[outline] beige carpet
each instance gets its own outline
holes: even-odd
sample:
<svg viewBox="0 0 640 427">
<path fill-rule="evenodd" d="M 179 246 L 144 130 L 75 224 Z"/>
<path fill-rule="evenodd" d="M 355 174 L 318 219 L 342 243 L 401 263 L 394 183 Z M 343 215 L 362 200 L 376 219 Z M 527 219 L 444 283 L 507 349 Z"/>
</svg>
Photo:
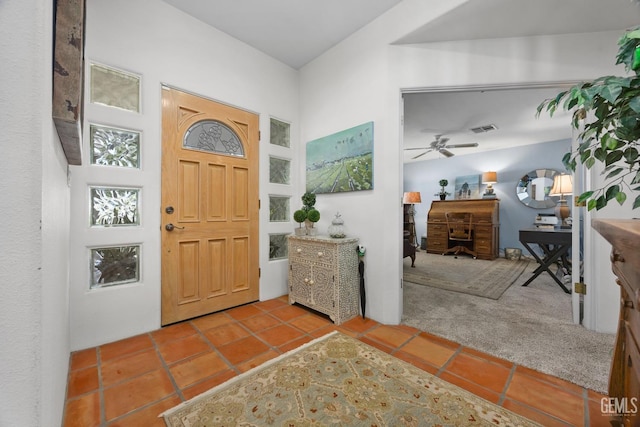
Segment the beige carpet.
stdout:
<svg viewBox="0 0 640 427">
<path fill-rule="evenodd" d="M 491 261 L 475 259 L 466 255 L 455 256 L 451 255 L 429 254 L 423 251 L 416 254 L 415 268 L 411 268 L 407 262 L 404 263 L 403 280 L 414 283 L 447 290 L 494 299 L 499 299 L 501 296 L 522 273 L 529 261 L 525 260 L 513 261 L 500 258 Z"/>
<path fill-rule="evenodd" d="M 588 330 L 572 321 L 571 295 L 565 293 L 546 272 L 539 276 L 527 287 L 521 286 L 530 276 L 537 264 L 531 259 L 524 272 L 498 301 L 405 282 L 403 292 L 404 296 L 403 323 L 524 366 L 555 376 L 596 391 L 606 393 L 615 335 Z M 408 258 L 404 260 L 405 271 L 411 265 Z M 420 252 L 419 257 L 427 254 Z"/>
<path fill-rule="evenodd" d="M 354 426 L 537 426 L 537 424 L 461 389 L 407 363 L 346 335 L 334 332 L 309 343 L 228 381 L 162 414 L 168 427 L 241 426 L 326 426 L 331 425 Z"/>
</svg>

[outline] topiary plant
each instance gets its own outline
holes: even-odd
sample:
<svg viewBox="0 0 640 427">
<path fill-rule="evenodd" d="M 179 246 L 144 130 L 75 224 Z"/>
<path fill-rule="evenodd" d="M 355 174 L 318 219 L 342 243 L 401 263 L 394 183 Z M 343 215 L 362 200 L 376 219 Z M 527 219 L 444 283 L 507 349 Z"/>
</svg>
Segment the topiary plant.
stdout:
<svg viewBox="0 0 640 427">
<path fill-rule="evenodd" d="M 307 219 L 312 223 L 312 227 L 313 227 L 313 223 L 315 223 L 319 221 L 320 217 L 320 212 L 314 208 L 311 208 L 307 213 Z"/>
<path fill-rule="evenodd" d="M 597 162 L 604 163 L 605 184 L 602 188 L 582 193 L 577 202 L 587 201 L 588 210 L 604 208 L 610 200 L 614 199 L 621 205 L 627 200 L 627 191 L 636 192 L 640 191 L 640 157 L 637 144 L 640 139 L 640 26 L 628 31 L 620 38 L 616 64 L 624 64 L 626 71 L 634 74 L 625 77 L 605 76 L 575 85 L 568 90 L 560 92 L 556 97 L 543 101 L 537 108 L 538 117 L 544 109 L 551 117 L 558 107 L 567 111 L 573 109 L 572 125 L 578 132 L 581 143 L 576 151 L 565 154 L 562 161 L 569 170 L 575 171 L 578 161 L 589 169 Z M 633 209 L 640 207 L 640 194 L 633 201 Z M 630 185 L 625 181 L 625 177 L 631 177 Z"/>
<path fill-rule="evenodd" d="M 294 221 L 298 222 L 300 228 L 302 227 L 302 223 L 307 219 L 307 212 L 301 209 L 294 211 L 293 217 Z"/>
<path fill-rule="evenodd" d="M 316 195 L 310 192 L 305 192 L 301 198 L 303 203 L 303 207 L 302 209 L 307 212 L 313 208 L 314 208 L 316 201 Z"/>
</svg>

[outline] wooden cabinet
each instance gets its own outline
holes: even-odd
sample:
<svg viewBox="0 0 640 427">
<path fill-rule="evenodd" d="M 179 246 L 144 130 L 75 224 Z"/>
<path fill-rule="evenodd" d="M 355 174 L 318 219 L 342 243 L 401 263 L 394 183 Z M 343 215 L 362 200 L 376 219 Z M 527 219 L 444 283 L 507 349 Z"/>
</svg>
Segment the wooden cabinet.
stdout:
<svg viewBox="0 0 640 427">
<path fill-rule="evenodd" d="M 441 254 L 449 248 L 448 234 L 445 213 L 450 212 L 467 212 L 472 213 L 473 217 L 472 223 L 473 227 L 474 245 L 473 249 L 477 254 L 477 259 L 493 260 L 499 256 L 499 199 L 474 199 L 472 200 L 455 200 L 433 201 L 428 214 L 427 225 L 427 252 Z"/>
<path fill-rule="evenodd" d="M 349 238 L 337 239 L 326 236 L 289 236 L 289 304 L 298 303 L 328 315 L 337 325 L 358 315 L 359 311 L 359 282 L 357 245 L 358 238 Z"/>
<path fill-rule="evenodd" d="M 620 287 L 620 311 L 618 327 L 609 380 L 609 397 L 617 399 L 618 407 L 620 411 L 612 425 L 635 426 L 640 425 L 640 356 L 640 250 L 640 220 L 594 220 L 592 225 L 612 246 L 611 256 L 612 270 L 617 277 L 616 282 Z"/>
</svg>

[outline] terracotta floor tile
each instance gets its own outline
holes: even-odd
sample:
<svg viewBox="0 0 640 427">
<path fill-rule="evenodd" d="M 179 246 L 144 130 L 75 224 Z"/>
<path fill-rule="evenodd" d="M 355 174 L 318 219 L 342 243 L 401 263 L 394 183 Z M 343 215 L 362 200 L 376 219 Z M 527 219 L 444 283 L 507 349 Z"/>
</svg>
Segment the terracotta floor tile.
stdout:
<svg viewBox="0 0 640 427">
<path fill-rule="evenodd" d="M 278 349 L 281 353 L 285 353 L 293 350 L 309 342 L 314 338 L 308 335 L 306 335 L 294 340 L 289 342 L 283 345 L 278 347 Z"/>
<path fill-rule="evenodd" d="M 149 406 L 122 417 L 108 424 L 108 427 L 138 427 L 142 426 L 149 427 L 166 427 L 166 425 L 163 418 L 157 416 L 167 410 L 179 405 L 182 401 L 176 394 Z"/>
<path fill-rule="evenodd" d="M 227 314 L 223 312 L 221 313 L 216 313 L 205 316 L 192 320 L 191 322 L 195 327 L 201 331 L 205 331 L 212 328 L 224 325 L 229 323 L 234 322 L 234 319 L 227 315 Z"/>
<path fill-rule="evenodd" d="M 304 334 L 301 331 L 288 325 L 283 324 L 278 326 L 268 329 L 262 332 L 256 333 L 257 336 L 265 341 L 273 347 L 277 347 L 294 340 L 299 338 Z"/>
<path fill-rule="evenodd" d="M 268 351 L 269 347 L 261 341 L 252 336 L 249 336 L 233 343 L 218 348 L 220 352 L 228 361 L 234 365 L 244 362 Z"/>
<path fill-rule="evenodd" d="M 612 424 L 610 422 L 612 418 L 608 412 L 607 405 L 603 408 L 600 400 L 595 401 L 593 400 L 588 400 L 590 427 L 611 427 Z M 640 414 L 635 416 L 640 417 Z M 637 422 L 640 423 L 640 418 Z"/>
<path fill-rule="evenodd" d="M 262 310 L 267 311 L 271 311 L 277 308 L 280 308 L 288 305 L 288 302 L 286 300 L 284 301 L 280 299 L 270 299 L 272 300 L 268 300 L 255 303 L 254 306 L 261 309 Z"/>
<path fill-rule="evenodd" d="M 361 341 L 388 354 L 391 354 L 395 349 L 395 347 L 391 347 L 382 343 L 378 341 L 373 340 L 366 335 L 359 338 L 360 340 Z"/>
<path fill-rule="evenodd" d="M 438 367 L 442 367 L 454 354 L 455 350 L 452 349 L 426 339 L 421 336 L 415 337 L 409 342 L 402 347 L 400 351 L 408 353 L 432 364 Z"/>
<path fill-rule="evenodd" d="M 84 369 L 88 367 L 97 365 L 97 353 L 96 348 L 92 348 L 78 351 L 72 353 L 71 356 L 70 370 Z"/>
<path fill-rule="evenodd" d="M 579 422 L 584 419 L 584 402 L 582 397 L 559 388 L 533 377 L 523 374 L 516 370 L 508 386 L 506 393 L 506 397 L 522 403 L 571 423 Z"/>
<path fill-rule="evenodd" d="M 354 331 L 360 333 L 362 333 L 370 329 L 379 325 L 379 323 L 368 318 L 362 318 L 360 315 L 341 324 L 340 326 L 346 329 Z"/>
<path fill-rule="evenodd" d="M 446 367 L 445 372 L 449 372 L 497 393 L 502 393 L 509 378 L 510 370 L 501 364 L 493 363 L 469 354 L 460 353 L 455 356 Z"/>
<path fill-rule="evenodd" d="M 294 319 L 289 322 L 292 325 L 308 333 L 312 331 L 317 330 L 333 323 L 328 319 L 311 314 L 309 314 Z"/>
<path fill-rule="evenodd" d="M 500 394 L 481 386 L 474 382 L 470 381 L 467 379 L 450 373 L 445 371 L 438 377 L 446 381 L 470 392 L 482 398 L 495 404 L 499 403 Z"/>
<path fill-rule="evenodd" d="M 573 424 L 567 423 L 555 417 L 528 406 L 519 402 L 516 402 L 510 399 L 506 399 L 503 403 L 504 408 L 538 423 L 545 427 L 565 427 L 576 426 Z"/>
<path fill-rule="evenodd" d="M 205 378 L 215 375 L 230 368 L 224 360 L 219 355 L 214 352 L 209 352 L 177 363 L 169 367 L 169 370 L 179 388 L 183 389 Z"/>
<path fill-rule="evenodd" d="M 237 369 L 241 372 L 245 372 L 255 368 L 260 365 L 281 355 L 282 354 L 272 350 L 270 350 L 261 354 L 256 357 L 245 362 L 237 365 Z"/>
<path fill-rule="evenodd" d="M 230 323 L 210 329 L 204 332 L 205 337 L 215 346 L 219 347 L 233 342 L 251 335 L 248 331 L 237 323 Z"/>
<path fill-rule="evenodd" d="M 191 324 L 187 322 L 188 323 L 180 323 L 168 326 L 156 331 L 152 332 L 151 335 L 153 339 L 158 345 L 174 340 L 196 334 L 197 332 L 195 328 Z"/>
<path fill-rule="evenodd" d="M 165 370 L 161 369 L 146 374 L 105 389 L 104 391 L 105 409 L 105 415 L 107 422 L 143 406 L 162 399 L 174 393 L 174 388 Z"/>
<path fill-rule="evenodd" d="M 468 354 L 490 362 L 498 364 L 503 366 L 508 369 L 512 369 L 514 365 L 512 362 L 490 355 L 481 351 L 477 350 L 467 347 L 462 347 L 462 354 Z"/>
<path fill-rule="evenodd" d="M 99 385 L 98 370 L 96 366 L 93 366 L 88 368 L 71 371 L 69 375 L 69 381 L 67 389 L 67 398 L 73 398 L 98 389 Z"/>
<path fill-rule="evenodd" d="M 98 391 L 75 399 L 68 400 L 66 404 L 65 418 L 63 423 L 63 427 L 89 427 L 100 426 L 100 397 Z"/>
<path fill-rule="evenodd" d="M 461 345 L 455 342 L 439 336 L 435 335 L 422 331 L 419 335 L 423 338 L 449 348 L 456 349 L 461 348 Z"/>
<path fill-rule="evenodd" d="M 153 347 L 153 342 L 148 334 L 144 334 L 103 345 L 99 347 L 100 355 L 100 360 L 103 362 L 107 360 L 122 356 L 128 354 L 140 351 L 141 350 Z"/>
<path fill-rule="evenodd" d="M 398 328 L 391 326 L 380 325 L 380 326 L 374 329 L 370 330 L 366 332 L 366 336 L 376 340 L 391 347 L 395 348 L 400 346 L 405 343 L 411 339 L 412 335 Z"/>
<path fill-rule="evenodd" d="M 225 370 L 211 377 L 209 377 L 182 390 L 183 397 L 188 400 L 205 392 L 218 385 L 223 383 L 228 380 L 238 375 L 236 372 L 231 370 Z"/>
<path fill-rule="evenodd" d="M 416 367 L 421 369 L 435 376 L 440 369 L 434 365 L 427 362 L 423 359 L 407 353 L 400 351 L 394 352 L 394 357 L 409 363 Z"/>
<path fill-rule="evenodd" d="M 143 374 L 154 370 L 162 368 L 162 363 L 156 351 L 153 348 L 136 353 L 131 354 L 115 359 L 108 360 L 102 363 L 101 369 L 102 383 L 103 387 L 108 387 L 117 383 Z"/>
<path fill-rule="evenodd" d="M 260 314 L 240 321 L 243 325 L 249 329 L 254 332 L 261 331 L 277 325 L 281 324 L 281 320 L 278 319 L 268 314 Z"/>
<path fill-rule="evenodd" d="M 309 332 L 309 333 L 312 337 L 317 338 L 321 337 L 329 333 L 333 332 L 337 330 L 340 330 L 340 327 L 332 323 L 330 323 L 325 326 L 319 329 Z M 348 331 L 347 335 L 353 336 L 358 335 L 352 331 Z M 345 332 L 347 332 L 346 329 Z"/>
<path fill-rule="evenodd" d="M 555 385 L 564 389 L 572 392 L 578 395 L 582 395 L 582 387 L 565 380 L 522 366 L 517 366 L 516 372 L 524 374 Z"/>
<path fill-rule="evenodd" d="M 272 310 L 270 313 L 280 319 L 284 321 L 289 321 L 297 317 L 309 314 L 309 311 L 305 309 L 295 305 L 286 305 L 286 306 Z"/>
<path fill-rule="evenodd" d="M 252 305 L 246 305 L 238 307 L 225 311 L 228 315 L 237 320 L 245 319 L 254 316 L 258 315 L 263 313 L 263 311 L 256 307 Z"/>
<path fill-rule="evenodd" d="M 164 360 L 169 365 L 192 356 L 212 350 L 207 342 L 199 335 L 192 335 L 187 337 L 169 342 L 159 347 L 158 349 Z"/>
</svg>

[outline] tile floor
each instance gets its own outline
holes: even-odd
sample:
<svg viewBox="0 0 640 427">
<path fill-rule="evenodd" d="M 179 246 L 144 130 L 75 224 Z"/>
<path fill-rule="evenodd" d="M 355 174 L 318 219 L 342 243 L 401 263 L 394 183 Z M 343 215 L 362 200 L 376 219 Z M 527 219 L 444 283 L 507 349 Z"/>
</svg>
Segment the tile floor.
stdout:
<svg viewBox="0 0 640 427">
<path fill-rule="evenodd" d="M 63 427 L 84 427 L 165 426 L 158 414 L 272 358 L 336 329 L 406 361 L 488 400 L 547 426 L 609 426 L 608 418 L 600 413 L 600 399 L 602 395 L 557 378 L 549 376 L 406 326 L 388 326 L 359 317 L 337 326 L 324 317 L 297 305 L 290 306 L 285 296 L 276 299 L 254 303 L 177 324 L 149 333 L 73 353 L 71 358 Z"/>
</svg>

